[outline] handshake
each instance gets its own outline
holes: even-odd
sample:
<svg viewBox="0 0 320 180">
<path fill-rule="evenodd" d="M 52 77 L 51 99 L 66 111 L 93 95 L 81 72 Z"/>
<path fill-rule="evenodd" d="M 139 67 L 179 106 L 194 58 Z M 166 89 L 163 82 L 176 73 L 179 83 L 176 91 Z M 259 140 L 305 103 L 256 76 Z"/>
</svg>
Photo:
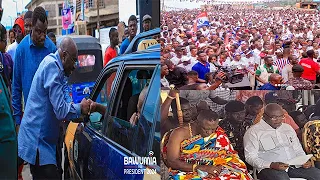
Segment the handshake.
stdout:
<svg viewBox="0 0 320 180">
<path fill-rule="evenodd" d="M 97 106 L 98 106 L 96 102 L 92 101 L 91 99 L 87 99 L 83 98 L 80 104 L 81 110 L 81 114 L 84 115 L 90 115 L 91 112 L 96 112 L 97 110 Z"/>
</svg>

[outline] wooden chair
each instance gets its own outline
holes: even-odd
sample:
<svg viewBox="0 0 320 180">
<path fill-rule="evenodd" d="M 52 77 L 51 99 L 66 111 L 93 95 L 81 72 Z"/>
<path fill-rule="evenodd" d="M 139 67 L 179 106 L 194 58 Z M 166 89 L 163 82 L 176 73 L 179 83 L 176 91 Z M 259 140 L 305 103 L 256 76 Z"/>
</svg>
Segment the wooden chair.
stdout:
<svg viewBox="0 0 320 180">
<path fill-rule="evenodd" d="M 313 154 L 313 156 L 311 160 L 314 167 L 314 161 L 320 162 L 320 120 L 313 120 L 315 121 L 310 121 L 304 125 L 304 127 L 302 131 L 302 144 L 304 149 L 307 154 Z"/>
</svg>

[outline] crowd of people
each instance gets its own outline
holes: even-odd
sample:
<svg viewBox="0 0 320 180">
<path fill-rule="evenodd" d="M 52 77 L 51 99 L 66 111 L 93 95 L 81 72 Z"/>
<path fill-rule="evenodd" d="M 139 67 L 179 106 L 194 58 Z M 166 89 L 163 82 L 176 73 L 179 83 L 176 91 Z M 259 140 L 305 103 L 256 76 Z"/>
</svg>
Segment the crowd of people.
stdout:
<svg viewBox="0 0 320 180">
<path fill-rule="evenodd" d="M 234 74 L 239 73 L 243 75 L 243 83 L 233 85 L 236 87 L 246 89 L 277 90 L 282 89 L 295 90 L 308 90 L 318 88 L 320 70 L 319 69 L 320 58 L 319 54 L 320 32 L 319 13 L 316 11 L 308 11 L 291 8 L 279 10 L 265 9 L 236 9 L 231 6 L 227 9 L 214 6 L 211 9 L 208 5 L 205 9 L 187 9 L 161 12 L 161 26 L 162 30 L 160 42 L 163 47 L 161 57 L 163 71 L 161 75 L 162 87 L 169 87 L 173 85 L 178 89 L 183 86 L 190 85 L 189 78 L 189 73 L 198 75 L 197 83 L 204 83 L 209 87 L 215 84 L 211 89 L 221 88 L 226 90 L 230 86 L 230 77 Z M 196 85 L 186 87 L 188 89 L 197 89 Z M 224 72 L 224 75 L 217 76 L 218 72 Z"/>
<path fill-rule="evenodd" d="M 26 12 L 23 16 L 16 18 L 13 28 L 7 32 L 6 28 L 0 23 L 0 62 L 1 84 L 0 95 L 8 95 L 6 110 L 14 123 L 16 129 L 14 133 L 18 140 L 18 162 L 18 179 L 22 179 L 22 169 L 24 163 L 30 164 L 30 169 L 33 179 L 62 179 L 62 169 L 61 165 L 62 159 L 62 141 L 64 133 L 60 131 L 63 123 L 71 120 L 78 119 L 82 120 L 87 116 L 89 112 L 100 112 L 104 115 L 105 107 L 88 99 L 84 99 L 78 104 L 73 103 L 68 86 L 68 78 L 76 68 L 95 64 L 96 59 L 91 57 L 78 56 L 78 48 L 74 41 L 69 37 L 62 38 L 58 45 L 55 34 L 51 32 L 47 33 L 48 25 L 48 20 L 46 12 L 43 7 L 38 6 L 32 11 Z M 128 21 L 128 27 L 126 27 L 124 22 L 120 22 L 118 28 L 111 28 L 109 35 L 110 41 L 110 46 L 106 49 L 103 61 L 105 67 L 112 58 L 114 58 L 120 54 L 124 54 L 130 43 L 137 34 L 138 26 L 138 21 L 135 15 L 131 15 Z M 152 29 L 152 19 L 150 15 L 145 15 L 142 20 L 143 26 L 142 33 Z M 11 175 L 9 179 L 17 179 Z M 5 93 L 1 94 L 5 89 Z"/>
<path fill-rule="evenodd" d="M 303 137 L 302 132 L 305 124 L 320 118 L 320 100 L 318 94 L 315 99 L 317 103 L 311 106 L 298 107 L 301 92 L 295 91 L 238 91 L 231 93 L 227 91 L 229 99 L 224 102 L 223 112 L 219 113 L 219 109 L 210 103 L 220 91 L 182 91 L 170 90 L 163 98 L 161 108 L 161 134 L 163 139 L 162 154 L 162 178 L 166 179 L 170 178 L 177 179 L 185 178 L 190 179 L 199 177 L 204 178 L 229 179 L 252 179 L 253 171 L 257 171 L 258 179 L 263 180 L 298 178 L 304 178 L 310 180 L 315 180 L 320 177 L 319 162 L 313 166 L 311 160 L 298 166 L 291 166 L 288 162 L 292 159 L 306 154 L 302 141 Z M 179 99 L 177 103 L 177 92 Z"/>
</svg>

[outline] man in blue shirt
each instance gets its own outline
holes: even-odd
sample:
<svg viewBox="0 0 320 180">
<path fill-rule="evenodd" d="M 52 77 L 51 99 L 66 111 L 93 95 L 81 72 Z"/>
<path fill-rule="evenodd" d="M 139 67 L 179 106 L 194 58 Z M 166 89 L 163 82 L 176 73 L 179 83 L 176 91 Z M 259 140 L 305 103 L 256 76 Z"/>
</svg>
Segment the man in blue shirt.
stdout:
<svg viewBox="0 0 320 180">
<path fill-rule="evenodd" d="M 265 84 L 260 88 L 257 90 L 280 90 L 281 86 L 282 83 L 283 85 L 283 79 L 281 75 L 277 74 L 273 73 L 275 74 L 271 74 L 269 78 L 269 82 Z"/>
<path fill-rule="evenodd" d="M 121 43 L 120 50 L 120 54 L 124 54 L 126 50 L 130 43 L 136 35 L 137 31 L 137 19 L 135 15 L 131 15 L 129 18 L 128 22 L 129 36 L 130 37 L 128 37 Z"/>
<path fill-rule="evenodd" d="M 66 85 L 65 82 L 65 77 L 70 75 L 77 65 L 78 61 L 77 62 L 78 53 L 77 48 L 74 42 L 70 37 L 62 39 L 60 47 L 56 52 L 50 54 L 44 58 L 34 76 L 31 86 L 24 115 L 22 120 L 18 137 L 18 154 L 22 159 L 30 164 L 30 169 L 34 179 L 59 179 L 59 172 L 57 168 L 56 151 L 56 147 L 59 136 L 59 126 L 61 121 L 81 118 L 81 115 L 88 115 L 89 111 L 97 109 L 92 107 L 94 103 L 90 100 L 83 99 L 80 104 L 74 104 L 66 101 L 64 90 Z M 99 105 L 94 105 L 98 107 Z"/>
<path fill-rule="evenodd" d="M 50 39 L 46 35 L 48 24 L 46 13 L 44 9 L 40 6 L 35 8 L 32 19 L 32 30 L 31 34 L 26 36 L 20 43 L 16 50 L 14 61 L 13 79 L 12 88 L 12 104 L 14 112 L 14 118 L 16 122 L 17 126 L 17 131 L 21 122 L 22 112 L 22 93 L 24 97 L 24 104 L 26 104 L 33 77 L 40 63 L 47 55 L 56 51 L 56 47 Z"/>
<path fill-rule="evenodd" d="M 200 79 L 204 80 L 205 78 L 205 74 L 210 72 L 210 65 L 207 61 L 207 56 L 205 52 L 201 51 L 199 51 L 198 54 L 198 61 L 200 61 L 196 63 L 192 68 L 192 70 L 196 71 L 197 72 Z"/>
</svg>

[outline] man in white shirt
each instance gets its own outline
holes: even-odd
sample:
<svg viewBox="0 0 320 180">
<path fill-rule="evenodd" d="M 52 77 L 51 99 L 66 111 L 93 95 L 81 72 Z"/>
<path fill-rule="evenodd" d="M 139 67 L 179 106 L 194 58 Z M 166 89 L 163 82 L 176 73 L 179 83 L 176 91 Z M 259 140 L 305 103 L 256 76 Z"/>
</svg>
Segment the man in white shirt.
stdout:
<svg viewBox="0 0 320 180">
<path fill-rule="evenodd" d="M 183 52 L 181 48 L 182 47 L 176 47 L 175 50 L 175 54 L 177 55 L 170 60 L 172 61 L 174 65 L 177 65 L 181 63 L 181 60 L 183 56 Z"/>
<path fill-rule="evenodd" d="M 180 64 L 177 66 L 182 68 L 187 72 L 188 72 L 192 70 L 193 64 L 191 62 L 191 58 L 187 56 L 183 56 L 181 59 L 181 64 Z"/>
<path fill-rule="evenodd" d="M 246 66 L 248 66 L 247 62 L 244 61 L 244 58 L 243 60 L 240 54 L 241 53 L 235 53 L 235 55 L 234 60 L 228 65 L 231 66 L 240 66 L 240 65 L 248 67 Z"/>
<path fill-rule="evenodd" d="M 306 155 L 302 148 L 296 133 L 290 125 L 282 123 L 285 118 L 284 112 L 281 106 L 274 103 L 266 105 L 262 120 L 248 129 L 244 136 L 244 149 L 246 162 L 258 169 L 258 178 L 264 180 L 289 180 L 289 178 L 304 178 L 310 180 L 318 180 L 320 176 L 320 170 L 311 166 L 311 162 L 309 161 L 299 166 L 289 166 L 288 161 L 299 156 L 303 156 Z"/>
<path fill-rule="evenodd" d="M 203 34 L 206 38 L 208 36 L 210 32 L 208 28 L 207 30 L 207 26 L 202 26 L 201 33 L 202 31 L 202 36 Z"/>
<path fill-rule="evenodd" d="M 290 64 L 285 65 L 282 71 L 282 76 L 284 80 L 284 82 L 286 82 L 291 78 L 293 77 L 292 69 L 293 65 L 298 64 L 298 60 L 296 56 L 295 55 L 291 55 L 288 57 L 289 63 Z"/>
<path fill-rule="evenodd" d="M 261 63 L 261 59 L 260 54 L 263 46 L 262 45 L 261 41 L 257 40 L 256 40 L 254 44 L 255 45 L 255 49 L 253 51 L 253 56 L 255 60 L 255 63 L 259 65 L 263 64 Z"/>
<path fill-rule="evenodd" d="M 190 56 L 191 60 L 191 64 L 193 65 L 197 63 L 198 62 L 197 57 L 197 51 L 198 53 L 197 47 L 193 46 L 190 47 L 190 51 L 191 57 Z"/>
</svg>

